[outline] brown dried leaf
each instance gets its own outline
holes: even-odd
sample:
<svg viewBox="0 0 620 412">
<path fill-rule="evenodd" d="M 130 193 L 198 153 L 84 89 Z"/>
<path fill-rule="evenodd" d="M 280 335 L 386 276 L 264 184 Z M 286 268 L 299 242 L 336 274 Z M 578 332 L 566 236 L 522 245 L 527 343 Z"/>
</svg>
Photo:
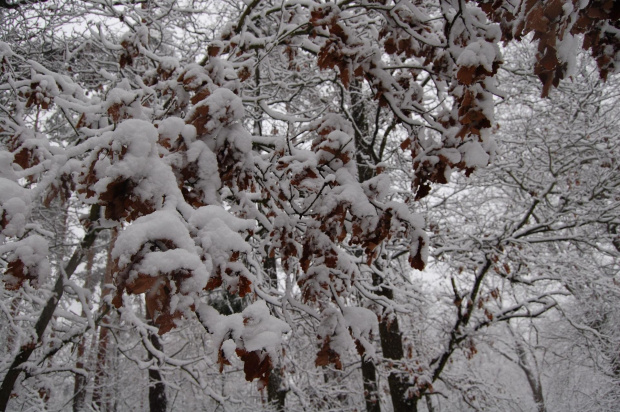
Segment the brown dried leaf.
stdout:
<svg viewBox="0 0 620 412">
<path fill-rule="evenodd" d="M 531 11 L 528 14 L 526 19 L 526 30 L 533 30 L 542 33 L 544 33 L 548 31 L 550 21 L 545 15 L 544 3 L 540 2 L 540 3 L 533 7 Z"/>
<path fill-rule="evenodd" d="M 458 81 L 462 84 L 466 85 L 470 85 L 474 82 L 475 78 L 476 70 L 477 68 L 474 66 L 462 66 L 458 71 L 456 76 Z"/>
<path fill-rule="evenodd" d="M 342 363 L 339 354 L 330 347 L 330 338 L 329 336 L 324 339 L 323 346 L 317 354 L 315 362 L 315 366 L 327 366 L 330 364 L 334 364 L 334 367 L 338 370 L 342 370 Z"/>
<path fill-rule="evenodd" d="M 214 290 L 222 285 L 222 279 L 221 274 L 217 273 L 212 275 L 211 276 L 208 281 L 206 287 L 205 285 L 204 290 Z"/>
<path fill-rule="evenodd" d="M 240 275 L 239 278 L 237 288 L 237 293 L 240 297 L 244 297 L 252 292 L 251 286 L 252 282 L 247 278 L 244 276 Z"/>
<path fill-rule="evenodd" d="M 21 258 L 13 261 L 9 262 L 5 274 L 4 281 L 6 289 L 12 291 L 18 290 L 26 280 L 31 282 L 36 279 L 35 277 L 30 274 L 27 268 Z"/>
<path fill-rule="evenodd" d="M 205 99 L 211 95 L 211 94 L 210 90 L 206 87 L 194 94 L 190 100 L 191 103 L 195 105 L 201 101 Z M 208 106 L 207 109 L 206 114 L 208 114 Z"/>
<path fill-rule="evenodd" d="M 425 267 L 425 263 L 422 256 L 422 249 L 424 245 L 424 239 L 420 237 L 418 240 L 418 247 L 415 253 L 411 253 L 408 260 L 412 268 L 422 271 Z"/>
<path fill-rule="evenodd" d="M 257 351 L 248 352 L 244 349 L 236 349 L 236 353 L 244 363 L 244 367 L 245 379 L 250 382 L 257 378 L 263 387 L 267 385 L 272 367 L 272 363 L 268 354 Z"/>
<path fill-rule="evenodd" d="M 158 278 L 145 274 L 139 273 L 137 277 L 130 282 L 126 283 L 125 288 L 128 294 L 139 294 L 144 293 L 152 289 L 158 281 Z"/>
</svg>

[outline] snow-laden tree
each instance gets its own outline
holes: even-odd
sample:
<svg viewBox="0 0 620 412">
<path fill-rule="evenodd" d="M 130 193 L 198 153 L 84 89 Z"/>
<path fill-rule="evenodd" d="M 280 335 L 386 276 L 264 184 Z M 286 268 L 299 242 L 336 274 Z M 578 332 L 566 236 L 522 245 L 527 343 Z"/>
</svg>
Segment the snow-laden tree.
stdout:
<svg viewBox="0 0 620 412">
<path fill-rule="evenodd" d="M 530 49 L 522 47 L 508 50 L 509 61 L 499 83 L 508 96 L 499 107 L 498 154 L 490 166 L 435 192 L 428 202 L 429 220 L 436 224 L 431 242 L 438 268 L 447 272 L 444 282 L 456 304 L 456 320 L 445 329 L 449 343 L 443 350 L 444 356 L 457 347 L 451 344 L 456 341 L 471 341 L 472 354 L 490 351 L 510 360 L 521 369 L 523 385 L 528 385 L 539 410 L 602 410 L 617 400 L 616 372 L 618 343 L 616 331 L 610 324 L 617 316 L 619 307 L 616 303 L 618 253 L 615 229 L 619 216 L 617 162 L 618 152 L 617 77 L 609 77 L 607 84 L 601 81 L 590 61 L 582 55 L 576 62 L 571 81 L 564 82 L 543 101 L 538 98 L 540 86 L 529 73 Z M 593 386 L 572 387 L 577 395 L 568 401 L 565 394 L 557 396 L 557 388 L 567 389 L 559 381 L 567 375 L 551 373 L 561 365 L 571 364 L 571 373 L 583 373 L 590 377 Z M 493 402 L 493 392 L 479 391 L 480 383 L 459 387 L 464 400 L 469 389 L 477 400 L 469 399 L 470 407 L 488 409 L 481 401 Z M 442 378 L 446 390 L 452 390 L 448 378 L 453 372 L 457 377 L 464 372 L 460 362 Z M 495 325 L 509 320 L 510 334 Z M 550 395 L 549 405 L 545 404 L 545 393 Z M 547 313 L 554 307 L 559 313 Z"/>
<path fill-rule="evenodd" d="M 429 253 L 429 238 L 416 202 L 427 196 L 433 183 L 445 184 L 454 170 L 469 173 L 486 165 L 496 149 L 491 133 L 497 72 L 503 62 L 498 42 L 518 40 L 530 32 L 539 45 L 534 71 L 543 83 L 543 96 L 571 71 L 571 56 L 582 34 L 603 78 L 615 71 L 618 58 L 617 9 L 613 2 L 554 2 L 377 1 L 373 2 L 255 1 L 241 2 L 125 1 L 111 2 L 2 2 L 0 58 L 2 72 L 0 130 L 3 146 L 0 165 L 4 272 L 2 293 L 17 306 L 2 309 L 12 343 L 2 361 L 1 410 L 28 397 L 15 386 L 19 379 L 54 372 L 48 361 L 92 330 L 113 330 L 123 356 L 149 371 L 150 408 L 159 411 L 167 406 L 166 376 L 173 367 L 224 408 L 231 405 L 209 387 L 203 370 L 191 368 L 166 348 L 165 335 L 193 324 L 202 324 L 215 363 L 222 372 L 230 363 L 242 362 L 245 378 L 268 387 L 272 368 L 282 375 L 281 353 L 289 335 L 303 332 L 305 341 L 316 345 L 313 364 L 325 368 L 328 381 L 352 359 L 360 359 L 367 410 L 377 411 L 382 405 L 379 384 L 385 376 L 393 410 L 415 410 L 419 400 L 431 393 L 457 347 L 476 351 L 464 330 L 537 306 L 542 312 L 552 305 L 548 291 L 496 311 L 474 311 L 486 292 L 481 283 L 489 270 L 503 270 L 504 253 L 520 254 L 517 246 L 505 253 L 494 238 L 486 243 L 497 250 L 476 249 L 463 257 L 464 270 L 475 272 L 473 283 L 454 284 L 456 319 L 443 350 L 418 353 L 404 339 L 401 325 L 424 316 L 423 301 L 409 275 L 411 268 L 424 269 Z M 72 236 L 84 234 L 70 258 L 50 252 L 51 233 L 33 211 L 41 204 L 71 204 L 71 212 L 81 214 L 81 226 L 66 229 Z M 115 286 L 98 288 L 98 300 L 84 283 L 75 281 L 81 262 L 104 232 L 111 232 L 105 264 Z M 248 300 L 239 312 L 224 310 L 214 293 L 234 295 Z M 530 215 L 522 216 L 508 231 L 513 237 L 530 236 Z M 145 364 L 125 344 L 139 340 L 148 356 Z M 435 256 L 448 255 L 456 240 L 441 230 L 451 246 L 436 243 Z M 111 409 L 100 398 L 96 387 L 93 402 L 98 409 Z M 451 231 L 466 237 L 467 225 Z M 394 175 L 407 190 L 395 190 Z M 26 380 L 19 384 L 34 392 Z"/>
</svg>

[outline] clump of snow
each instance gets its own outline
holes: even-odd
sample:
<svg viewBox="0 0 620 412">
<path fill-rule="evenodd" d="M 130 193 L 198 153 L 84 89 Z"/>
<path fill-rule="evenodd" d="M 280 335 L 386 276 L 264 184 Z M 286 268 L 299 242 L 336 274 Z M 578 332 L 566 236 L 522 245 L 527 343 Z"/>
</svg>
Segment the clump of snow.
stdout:
<svg viewBox="0 0 620 412">
<path fill-rule="evenodd" d="M 324 135 L 328 134 L 332 131 L 337 130 L 341 131 L 350 136 L 354 136 L 354 128 L 348 120 L 342 116 L 335 113 L 329 113 L 324 115 L 319 119 L 310 123 L 306 129 L 316 131 L 316 133 L 320 135 Z"/>
<path fill-rule="evenodd" d="M 338 308 L 328 308 L 323 311 L 321 323 L 317 331 L 318 337 L 323 341 L 328 339 L 330 348 L 336 352 L 339 356 L 343 356 L 356 347 L 348 329 L 349 325 L 341 312 Z"/>
<path fill-rule="evenodd" d="M 239 276 L 243 275 L 247 279 L 253 279 L 252 275 L 244 265 L 239 262 L 231 262 L 232 253 L 251 253 L 251 248 L 240 233 L 255 230 L 255 221 L 237 218 L 219 206 L 211 205 L 202 207 L 195 211 L 189 220 L 189 224 L 193 228 L 198 244 L 202 247 L 204 261 L 218 269 L 226 285 L 234 290 L 238 288 Z M 230 276 L 226 272 L 225 268 L 230 268 L 234 275 Z"/>
<path fill-rule="evenodd" d="M 213 307 L 203 304 L 197 310 L 200 320 L 211 334 L 215 344 L 223 349 L 226 357 L 231 359 L 236 348 L 243 349 L 249 352 L 256 351 L 265 351 L 273 359 L 278 359 L 281 348 L 283 335 L 291 331 L 289 325 L 271 315 L 265 301 L 259 300 L 248 306 L 241 314 L 223 315 L 219 314 Z"/>
<path fill-rule="evenodd" d="M 39 235 L 31 235 L 23 239 L 0 246 L 0 254 L 5 255 L 5 259 L 9 262 L 20 261 L 24 264 L 24 275 L 33 280 L 35 285 L 42 283 L 46 277 L 51 273 L 51 268 L 47 257 L 49 253 L 48 241 Z M 9 274 L 5 273 L 5 281 L 9 284 L 17 285 L 21 283 L 23 279 L 18 279 Z"/>
<path fill-rule="evenodd" d="M 462 154 L 462 159 L 467 167 L 483 167 L 487 166 L 489 159 L 489 155 L 483 148 L 479 142 L 475 141 L 469 141 L 458 147 Z"/>
<path fill-rule="evenodd" d="M 220 346 L 225 358 L 228 359 L 232 359 L 236 356 L 237 345 L 233 339 L 227 339 Z M 237 317 L 240 321 L 241 319 L 240 315 L 234 318 L 237 319 Z"/>
<path fill-rule="evenodd" d="M 127 178 L 147 176 L 152 164 L 147 160 L 156 153 L 157 130 L 150 123 L 138 120 L 126 120 L 120 124 L 115 131 L 105 133 L 103 137 L 111 143 L 104 146 L 119 154 L 124 153 L 122 159 L 118 155 L 112 159 L 108 156 L 99 156 L 96 162 L 95 171 L 99 180 L 94 187 L 95 192 L 101 192 L 105 190 L 109 182 L 119 177 Z"/>
<path fill-rule="evenodd" d="M 391 193 L 392 189 L 392 183 L 391 179 L 389 175 L 385 173 L 381 173 L 376 176 L 369 179 L 362 183 L 362 186 L 367 197 L 373 199 L 382 199 L 386 197 Z"/>
<path fill-rule="evenodd" d="M 461 67 L 477 67 L 482 66 L 486 71 L 491 72 L 493 71 L 493 62 L 499 60 L 500 52 L 497 44 L 486 41 L 480 40 L 478 41 L 469 43 L 466 48 L 462 51 L 457 60 L 457 65 Z"/>
<path fill-rule="evenodd" d="M 289 325 L 283 321 L 278 319 L 271 315 L 265 301 L 259 300 L 244 309 L 242 313 L 243 319 L 243 329 L 240 335 L 240 339 L 243 343 L 244 347 L 247 351 L 263 350 L 269 353 L 272 358 L 276 359 L 281 348 L 282 336 L 290 331 Z"/>
<path fill-rule="evenodd" d="M 445 158 L 450 162 L 454 164 L 459 163 L 461 160 L 461 153 L 455 148 L 443 148 L 437 151 L 437 155 Z"/>
<path fill-rule="evenodd" d="M 318 137 L 313 144 L 313 149 L 317 154 L 318 159 L 320 163 L 327 164 L 331 169 L 335 171 L 345 166 L 353 173 L 355 173 L 354 154 L 355 149 L 352 136 L 340 130 L 331 131 L 326 137 Z"/>
<path fill-rule="evenodd" d="M 218 192 L 221 187 L 221 182 L 218 167 L 217 159 L 215 155 L 203 141 L 197 140 L 188 145 L 188 150 L 186 151 L 187 161 L 191 163 L 195 162 L 196 168 L 195 173 L 197 178 L 194 184 L 195 189 L 202 191 L 201 199 L 204 203 L 211 204 L 219 204 L 220 200 Z"/>
<path fill-rule="evenodd" d="M 160 139 L 165 140 L 173 141 L 180 136 L 183 131 L 187 125 L 186 125 L 184 120 L 178 117 L 172 116 L 166 118 L 157 124 L 157 129 Z"/>
<path fill-rule="evenodd" d="M 163 202 L 174 202 L 182 197 L 178 188 L 176 178 L 170 166 L 161 159 L 158 153 L 158 131 L 150 122 L 134 119 L 129 119 L 120 123 L 115 130 L 104 133 L 99 141 L 99 146 L 103 152 L 94 151 L 91 159 L 95 162 L 94 171 L 98 180 L 90 189 L 98 195 L 106 193 L 111 183 L 123 181 L 131 181 L 132 196 L 145 202 L 157 209 L 163 207 Z M 106 156 L 104 152 L 110 150 L 114 153 Z"/>
<path fill-rule="evenodd" d="M 192 225 L 200 230 L 205 229 L 210 229 L 210 224 L 216 222 L 219 227 L 219 222 L 224 223 L 229 230 L 239 232 L 252 230 L 255 228 L 255 224 L 252 220 L 242 219 L 234 216 L 221 207 L 212 205 L 199 208 L 195 212 L 190 221 Z"/>
<path fill-rule="evenodd" d="M 146 118 L 144 114 L 144 109 L 141 103 L 141 91 L 137 90 L 131 90 L 130 87 L 122 82 L 115 88 L 109 91 L 103 104 L 102 108 L 110 113 L 114 113 L 112 117 L 139 119 Z"/>
<path fill-rule="evenodd" d="M 199 102 L 187 116 L 189 119 L 193 116 L 195 111 L 198 111 L 201 106 L 208 106 L 208 114 L 210 121 L 205 126 L 205 130 L 214 131 L 240 120 L 244 117 L 245 109 L 240 98 L 231 91 L 225 88 L 219 88 L 214 91 L 205 99 Z"/>
<path fill-rule="evenodd" d="M 365 350 L 365 356 L 368 358 L 374 358 L 375 354 L 375 349 L 372 343 L 373 337 L 378 336 L 378 320 L 375 313 L 368 309 L 360 307 L 343 307 L 343 315 L 351 334 L 354 339 L 358 340 Z"/>
<path fill-rule="evenodd" d="M 190 252 L 195 252 L 196 248 L 195 244 L 177 212 L 162 210 L 141 217 L 137 219 L 122 232 L 119 235 L 112 251 L 112 258 L 119 260 L 119 266 L 123 266 L 131 263 L 131 257 L 138 253 L 144 244 L 148 242 L 153 242 L 157 240 L 167 240 L 172 242 L 175 246 Z"/>
<path fill-rule="evenodd" d="M 186 125 L 181 132 L 181 136 L 184 138 L 185 142 L 188 146 L 196 139 L 197 133 L 195 127 L 192 125 Z"/>
<path fill-rule="evenodd" d="M 577 53 L 574 52 L 582 46 L 579 43 L 583 40 L 569 33 L 566 33 L 562 38 L 558 40 L 558 44 L 556 45 L 557 55 L 559 60 L 567 64 L 566 69 L 566 76 L 570 76 L 575 74 L 576 70 L 577 62 Z"/>
<path fill-rule="evenodd" d="M 30 192 L 15 182 L 0 176 L 0 217 L 2 220 L 2 237 L 7 236 L 23 236 L 26 222 L 30 213 L 31 203 Z"/>
<path fill-rule="evenodd" d="M 250 220 L 242 219 L 234 216 L 219 206 L 215 205 L 210 205 L 199 208 L 195 211 L 189 221 L 190 225 L 195 228 L 203 248 L 207 251 L 213 250 L 214 251 L 218 250 L 228 254 L 233 251 L 246 252 L 251 251 L 250 247 L 239 233 L 249 231 L 255 229 L 255 222 Z"/>
<path fill-rule="evenodd" d="M 54 98 L 60 94 L 60 91 L 53 76 L 47 75 L 37 74 L 32 75 L 32 85 L 33 89 L 31 92 L 36 94 L 37 98 L 36 100 L 42 103 L 51 104 Z"/>
<path fill-rule="evenodd" d="M 179 291 L 174 291 L 183 294 L 188 294 L 202 290 L 206 285 L 208 281 L 210 268 L 206 267 L 205 263 L 201 261 L 197 254 L 184 249 L 171 249 L 164 251 L 158 251 L 147 253 L 141 261 L 131 269 L 137 273 L 145 274 L 154 277 L 164 274 L 179 271 L 184 271 L 191 272 L 192 276 L 183 280 Z"/>
<path fill-rule="evenodd" d="M 13 55 L 11 48 L 8 44 L 4 42 L 0 42 L 0 60 L 4 59 L 8 57 L 12 57 Z"/>
<path fill-rule="evenodd" d="M 336 172 L 336 180 L 339 185 L 334 187 L 330 195 L 336 197 L 338 202 L 345 202 L 351 206 L 351 213 L 358 217 L 371 216 L 376 216 L 376 210 L 369 201 L 358 181 L 356 177 L 347 170 L 341 169 Z"/>
<path fill-rule="evenodd" d="M 203 66 L 196 64 L 191 64 L 185 67 L 185 71 L 183 75 L 184 85 L 187 90 L 195 90 L 204 85 L 210 85 L 214 83 Z"/>
<path fill-rule="evenodd" d="M 422 215 L 416 213 L 412 213 L 409 209 L 407 205 L 399 202 L 394 201 L 390 201 L 386 203 L 386 208 L 389 208 L 393 213 L 396 218 L 396 221 L 405 222 L 409 227 L 414 228 L 424 228 L 424 219 Z"/>
<path fill-rule="evenodd" d="M 149 31 L 148 27 L 144 25 L 139 25 L 141 26 L 136 26 L 134 31 L 129 31 L 124 33 L 121 38 L 121 43 L 124 42 L 137 48 L 141 45 L 147 46 L 149 39 Z"/>
<path fill-rule="evenodd" d="M 226 340 L 231 339 L 235 342 L 239 342 L 239 341 L 243 327 L 243 318 L 241 314 L 221 315 L 217 310 L 210 306 L 203 303 L 198 307 L 196 311 L 201 322 L 212 336 L 215 346 L 221 346 Z M 235 344 L 235 349 L 237 345 Z"/>
<path fill-rule="evenodd" d="M 8 179 L 12 181 L 17 181 L 17 176 L 13 168 L 14 164 L 14 158 L 13 154 L 7 151 L 0 151 L 0 177 Z"/>
<path fill-rule="evenodd" d="M 180 65 L 178 59 L 175 58 L 170 56 L 164 56 L 159 58 L 159 66 L 162 71 L 168 72 L 172 72 L 177 69 L 178 69 Z"/>
</svg>

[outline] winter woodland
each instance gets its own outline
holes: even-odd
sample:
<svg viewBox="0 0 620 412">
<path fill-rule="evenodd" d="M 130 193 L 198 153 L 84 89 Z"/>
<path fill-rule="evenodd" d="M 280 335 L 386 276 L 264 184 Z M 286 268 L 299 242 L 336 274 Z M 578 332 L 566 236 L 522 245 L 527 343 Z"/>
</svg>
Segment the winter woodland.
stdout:
<svg viewBox="0 0 620 412">
<path fill-rule="evenodd" d="M 0 0 L 0 411 L 359 411 L 539 411 L 617 411 L 620 400 L 620 81 L 620 3 L 605 0 Z"/>
</svg>

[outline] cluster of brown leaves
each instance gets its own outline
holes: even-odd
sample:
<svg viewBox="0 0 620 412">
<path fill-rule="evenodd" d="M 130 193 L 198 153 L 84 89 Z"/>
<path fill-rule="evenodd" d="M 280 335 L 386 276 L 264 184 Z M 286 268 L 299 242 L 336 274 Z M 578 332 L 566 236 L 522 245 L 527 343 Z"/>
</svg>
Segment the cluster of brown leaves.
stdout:
<svg viewBox="0 0 620 412">
<path fill-rule="evenodd" d="M 3 281 L 4 281 L 6 290 L 14 291 L 20 289 L 25 282 L 29 282 L 35 286 L 38 277 L 32 274 L 22 260 L 18 258 L 18 259 L 10 261 L 4 273 Z"/>
<path fill-rule="evenodd" d="M 339 355 L 336 351 L 332 349 L 330 344 L 331 338 L 328 336 L 324 338 L 323 343 L 321 348 L 317 354 L 315 361 L 315 366 L 327 366 L 333 364 L 336 369 L 341 370 L 342 368 L 342 363 Z"/>
<path fill-rule="evenodd" d="M 344 87 L 348 89 L 352 76 L 360 77 L 365 72 L 359 63 L 360 59 L 355 52 L 349 52 L 362 44 L 346 34 L 344 27 L 339 21 L 339 12 L 336 7 L 328 3 L 316 8 L 311 11 L 311 15 L 310 22 L 313 27 L 309 37 L 314 38 L 326 30 L 329 32 L 329 37 L 322 46 L 318 54 L 317 63 L 319 69 L 323 70 L 338 67 L 341 81 Z"/>
<path fill-rule="evenodd" d="M 432 33 L 433 29 L 426 22 L 418 20 L 413 14 L 407 12 L 402 8 L 394 11 L 394 13 L 385 13 L 386 23 L 381 29 L 379 33 L 379 39 L 383 39 L 383 45 L 385 52 L 391 55 L 396 55 L 403 56 L 407 58 L 416 57 L 425 59 L 424 65 L 434 62 L 435 68 L 440 68 L 444 66 L 440 61 L 435 49 L 430 45 L 417 39 L 424 39 L 428 33 Z M 416 34 L 415 37 L 411 35 L 412 32 Z"/>
<path fill-rule="evenodd" d="M 509 41 L 513 39 L 519 40 L 530 32 L 534 32 L 534 40 L 538 40 L 538 50 L 535 71 L 543 84 L 542 96 L 546 98 L 552 85 L 556 87 L 566 75 L 567 64 L 561 58 L 557 48 L 559 42 L 568 34 L 575 35 L 584 34 L 583 48 L 590 50 L 598 65 L 601 78 L 606 79 L 609 72 L 614 71 L 616 57 L 620 51 L 620 38 L 615 34 L 620 28 L 620 3 L 612 0 L 592 0 L 583 8 L 578 10 L 571 15 L 566 12 L 581 6 L 576 1 L 552 0 L 544 2 L 533 0 L 524 0 L 517 10 L 505 0 L 487 0 L 477 2 L 492 20 L 500 24 L 504 40 Z M 606 25 L 611 25 L 611 31 Z M 516 18 L 521 14 L 523 18 Z"/>
<path fill-rule="evenodd" d="M 273 362 L 269 354 L 262 350 L 247 351 L 245 348 L 238 348 L 234 351 L 244 364 L 244 372 L 245 378 L 248 382 L 252 382 L 254 379 L 258 379 L 258 386 L 259 390 L 267 386 L 270 374 L 273 367 Z M 220 374 L 224 370 L 224 366 L 230 366 L 232 365 L 230 361 L 226 356 L 221 346 L 218 352 L 218 362 Z"/>
<path fill-rule="evenodd" d="M 275 225 L 269 236 L 270 240 L 269 257 L 274 258 L 277 251 L 279 251 L 283 268 L 287 273 L 291 271 L 299 254 L 298 252 L 299 244 L 296 240 L 296 229 L 288 227 L 284 225 L 279 226 Z"/>
<path fill-rule="evenodd" d="M 252 292 L 251 284 L 252 285 L 251 280 L 247 278 L 241 270 L 235 268 L 235 265 L 228 265 L 222 270 L 221 266 L 216 267 L 215 271 L 209 279 L 204 289 L 207 290 L 214 290 L 225 284 L 229 293 L 238 295 L 240 297 L 244 297 Z M 238 262 L 240 255 L 239 251 L 234 251 L 229 258 L 229 262 Z"/>
<path fill-rule="evenodd" d="M 108 184 L 105 191 L 99 194 L 98 200 L 100 205 L 105 207 L 104 215 L 107 220 L 120 221 L 124 219 L 128 222 L 132 221 L 140 217 L 154 212 L 155 208 L 151 201 L 143 199 L 134 193 L 134 189 L 139 185 L 133 179 L 120 176 Z M 94 184 L 100 179 L 95 171 L 97 160 L 93 160 L 87 171 L 83 172 L 78 178 L 78 193 L 84 194 L 87 199 L 95 197 L 97 194 L 93 189 Z M 123 146 L 119 152 L 114 151 L 110 149 L 101 149 L 98 154 L 94 159 L 98 159 L 100 155 L 110 156 L 114 160 L 121 161 L 126 154 L 127 148 Z"/>
<path fill-rule="evenodd" d="M 123 50 L 119 58 L 119 64 L 121 68 L 133 65 L 134 59 L 140 55 L 139 49 L 134 42 L 129 39 L 124 39 L 121 43 Z"/>
<path fill-rule="evenodd" d="M 335 248 L 331 246 L 325 247 L 318 246 L 322 243 L 315 237 L 321 235 L 317 233 L 304 236 L 303 251 L 300 260 L 300 265 L 305 275 L 301 276 L 297 282 L 302 292 L 304 302 L 317 301 L 321 294 L 330 289 L 330 284 L 336 293 L 342 293 L 344 290 L 341 282 L 337 282 L 338 274 L 337 268 L 338 264 L 338 254 Z M 315 268 L 319 270 L 309 270 Z"/>
<path fill-rule="evenodd" d="M 244 367 L 245 379 L 250 382 L 257 378 L 259 383 L 259 388 L 263 388 L 267 386 L 272 367 L 272 361 L 268 353 L 257 350 L 249 352 L 244 349 L 236 348 L 236 353 L 244 363 Z"/>
<path fill-rule="evenodd" d="M 179 291 L 184 281 L 192 277 L 191 271 L 185 270 L 177 270 L 170 273 L 161 273 L 157 276 L 143 273 L 134 273 L 134 267 L 142 261 L 146 254 L 160 249 L 159 243 L 166 249 L 175 249 L 176 245 L 168 239 L 161 239 L 144 245 L 138 253 L 132 257 L 130 263 L 121 266 L 117 258 L 113 264 L 113 272 L 115 273 L 116 293 L 111 303 L 118 309 L 123 305 L 122 297 L 124 293 L 131 294 L 145 294 L 145 301 L 148 318 L 152 319 L 154 323 L 159 329 L 158 334 L 163 334 L 176 327 L 175 320 L 182 318 L 183 313 L 177 310 L 171 311 L 171 301 L 173 290 Z"/>
<path fill-rule="evenodd" d="M 240 190 L 245 191 L 250 191 L 255 192 L 256 186 L 253 174 L 248 171 L 244 163 L 245 159 L 245 154 L 241 152 L 228 141 L 219 147 L 216 156 L 218 160 L 218 169 L 222 183 L 226 184 L 230 187 L 236 187 Z"/>
<path fill-rule="evenodd" d="M 30 84 L 30 90 L 23 92 L 19 92 L 20 96 L 27 98 L 26 107 L 29 108 L 33 106 L 36 106 L 44 110 L 49 109 L 52 104 L 54 100 L 54 96 L 48 92 L 47 88 L 43 87 L 39 82 L 35 81 Z"/>
<path fill-rule="evenodd" d="M 13 159 L 14 163 L 25 169 L 35 166 L 40 163 L 40 159 L 34 148 L 24 142 L 24 136 L 19 133 L 10 138 L 7 143 L 7 149 L 13 153 Z"/>
<path fill-rule="evenodd" d="M 59 197 L 61 204 L 65 204 L 75 189 L 75 185 L 73 180 L 71 176 L 67 174 L 60 175 L 59 181 L 50 185 L 44 198 L 43 203 L 44 207 L 50 207 L 53 200 Z"/>
<path fill-rule="evenodd" d="M 444 184 L 448 182 L 445 176 L 447 168 L 452 164 L 446 157 L 439 156 L 439 162 L 431 162 L 430 159 L 420 156 L 424 151 L 417 139 L 407 138 L 402 142 L 400 146 L 402 150 L 410 150 L 413 161 L 413 169 L 416 173 L 412 182 L 412 187 L 415 194 L 415 200 L 419 200 L 427 196 L 431 190 L 430 182 Z"/>
</svg>

